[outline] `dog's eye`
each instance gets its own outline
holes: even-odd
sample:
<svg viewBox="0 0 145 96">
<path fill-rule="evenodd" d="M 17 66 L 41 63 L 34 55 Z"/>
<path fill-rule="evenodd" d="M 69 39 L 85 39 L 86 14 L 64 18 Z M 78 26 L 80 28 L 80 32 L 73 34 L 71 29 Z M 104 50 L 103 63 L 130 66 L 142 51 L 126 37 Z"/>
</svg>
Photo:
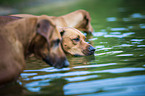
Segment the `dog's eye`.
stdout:
<svg viewBox="0 0 145 96">
<path fill-rule="evenodd" d="M 78 38 L 74 38 L 76 39 L 72 39 L 78 42 L 79 41 L 81 40 Z"/>
</svg>

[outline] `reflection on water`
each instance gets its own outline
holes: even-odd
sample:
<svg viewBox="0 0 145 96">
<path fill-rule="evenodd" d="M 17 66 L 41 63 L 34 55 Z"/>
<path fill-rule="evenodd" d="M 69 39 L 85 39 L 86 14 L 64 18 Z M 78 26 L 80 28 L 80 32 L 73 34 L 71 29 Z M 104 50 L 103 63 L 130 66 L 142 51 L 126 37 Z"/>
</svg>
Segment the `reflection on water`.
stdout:
<svg viewBox="0 0 145 96">
<path fill-rule="evenodd" d="M 91 35 L 89 34 L 85 34 L 87 38 L 86 41 L 93 45 L 96 49 L 94 56 L 78 57 L 74 57 L 68 56 L 68 58 L 70 65 L 68 68 L 58 69 L 51 67 L 37 59 L 32 57 L 27 61 L 27 65 L 26 69 L 21 75 L 20 81 L 15 85 L 7 89 L 11 91 L 12 96 L 17 96 L 16 91 L 12 89 L 18 90 L 18 96 L 39 96 L 56 96 L 62 96 L 66 95 L 71 96 L 134 96 L 141 96 L 145 95 L 145 10 L 144 0 L 104 0 L 90 0 L 86 1 L 82 4 L 76 5 L 75 9 L 79 8 L 79 9 L 83 8 L 87 10 L 91 13 L 92 19 L 92 24 L 94 28 L 95 32 Z M 71 10 L 71 6 L 67 6 L 68 10 L 64 8 L 66 13 Z M 0 91 L 0 95 L 6 93 L 5 91 Z M 91 6 L 88 5 L 88 1 L 89 3 Z"/>
<path fill-rule="evenodd" d="M 131 96 L 135 94 L 140 95 L 144 94 L 145 85 L 143 85 L 139 82 L 144 82 L 145 76 L 145 75 L 139 75 L 137 76 L 136 76 L 122 77 L 108 79 L 98 80 L 86 81 L 74 83 L 70 83 L 64 86 L 64 90 L 66 90 L 65 93 L 65 95 L 73 95 L 78 94 L 78 96 L 97 96 L 95 95 L 100 96 L 118 96 L 118 94 L 121 94 L 121 96 L 127 96 L 125 95 Z M 85 87 L 82 87 L 83 86 Z M 78 90 L 80 91 L 77 91 Z"/>
</svg>

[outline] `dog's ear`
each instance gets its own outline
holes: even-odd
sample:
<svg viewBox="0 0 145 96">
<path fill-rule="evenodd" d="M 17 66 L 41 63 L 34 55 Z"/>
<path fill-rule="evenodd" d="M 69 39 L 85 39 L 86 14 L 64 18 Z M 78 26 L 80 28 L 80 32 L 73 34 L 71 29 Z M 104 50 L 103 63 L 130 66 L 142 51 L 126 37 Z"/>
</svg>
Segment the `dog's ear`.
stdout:
<svg viewBox="0 0 145 96">
<path fill-rule="evenodd" d="M 62 30 L 60 33 L 62 38 L 63 34 L 64 36 L 65 31 L 66 30 Z"/>
<path fill-rule="evenodd" d="M 61 37 L 64 35 L 65 31 L 63 27 L 57 26 L 57 28 L 60 33 Z"/>
<path fill-rule="evenodd" d="M 85 17 L 84 17 L 86 21 L 87 26 L 91 20 L 91 18 L 89 12 L 86 12 Z"/>
<path fill-rule="evenodd" d="M 91 25 L 91 18 L 89 12 L 86 12 L 85 15 L 84 19 L 86 20 L 85 24 L 85 28 L 89 29 L 87 30 L 89 33 L 93 32 L 93 29 Z"/>
<path fill-rule="evenodd" d="M 44 19 L 44 20 L 39 21 L 37 25 L 37 33 L 41 35 L 47 39 L 49 37 L 47 37 L 49 33 L 50 26 L 50 22 L 49 21 Z"/>
</svg>

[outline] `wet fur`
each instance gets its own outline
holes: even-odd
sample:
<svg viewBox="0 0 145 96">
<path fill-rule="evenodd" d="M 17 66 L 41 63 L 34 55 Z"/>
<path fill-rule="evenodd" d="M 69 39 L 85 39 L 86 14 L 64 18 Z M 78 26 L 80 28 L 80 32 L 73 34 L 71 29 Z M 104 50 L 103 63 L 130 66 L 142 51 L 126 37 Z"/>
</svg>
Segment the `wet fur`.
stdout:
<svg viewBox="0 0 145 96">
<path fill-rule="evenodd" d="M 63 64 L 66 63 L 66 57 L 63 51 L 62 50 L 61 45 L 62 44 L 58 43 L 58 46 L 54 46 L 51 44 L 54 40 L 59 39 L 61 39 L 61 37 L 56 27 L 51 21 L 51 19 L 49 19 L 44 16 L 40 17 L 39 19 L 35 17 L 27 18 L 10 20 L 10 22 L 5 23 L 1 23 L 4 25 L 0 27 L 0 59 L 1 57 L 0 64 L 0 86 L 9 82 L 11 82 L 17 79 L 22 71 L 24 70 L 25 64 L 25 59 L 31 54 L 33 54 L 43 60 L 48 62 L 47 60 L 49 57 L 49 63 L 54 66 L 58 68 L 60 68 L 64 66 Z M 49 27 L 48 25 L 49 23 Z"/>
</svg>

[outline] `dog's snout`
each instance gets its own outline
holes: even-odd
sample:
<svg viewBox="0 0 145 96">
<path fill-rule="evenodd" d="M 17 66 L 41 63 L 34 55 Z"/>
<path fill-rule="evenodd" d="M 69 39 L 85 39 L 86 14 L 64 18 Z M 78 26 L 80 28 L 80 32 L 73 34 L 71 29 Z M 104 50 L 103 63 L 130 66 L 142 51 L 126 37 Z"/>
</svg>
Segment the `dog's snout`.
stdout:
<svg viewBox="0 0 145 96">
<path fill-rule="evenodd" d="M 66 59 L 64 62 L 63 67 L 68 67 L 70 65 L 68 60 Z"/>
<path fill-rule="evenodd" d="M 64 60 L 64 61 L 60 63 L 60 62 L 52 66 L 59 69 L 64 67 L 68 67 L 69 65 L 69 63 L 67 59 Z"/>
<path fill-rule="evenodd" d="M 89 49 L 89 51 L 93 51 L 94 53 L 95 49 L 95 48 L 91 46 L 87 49 Z"/>
</svg>

